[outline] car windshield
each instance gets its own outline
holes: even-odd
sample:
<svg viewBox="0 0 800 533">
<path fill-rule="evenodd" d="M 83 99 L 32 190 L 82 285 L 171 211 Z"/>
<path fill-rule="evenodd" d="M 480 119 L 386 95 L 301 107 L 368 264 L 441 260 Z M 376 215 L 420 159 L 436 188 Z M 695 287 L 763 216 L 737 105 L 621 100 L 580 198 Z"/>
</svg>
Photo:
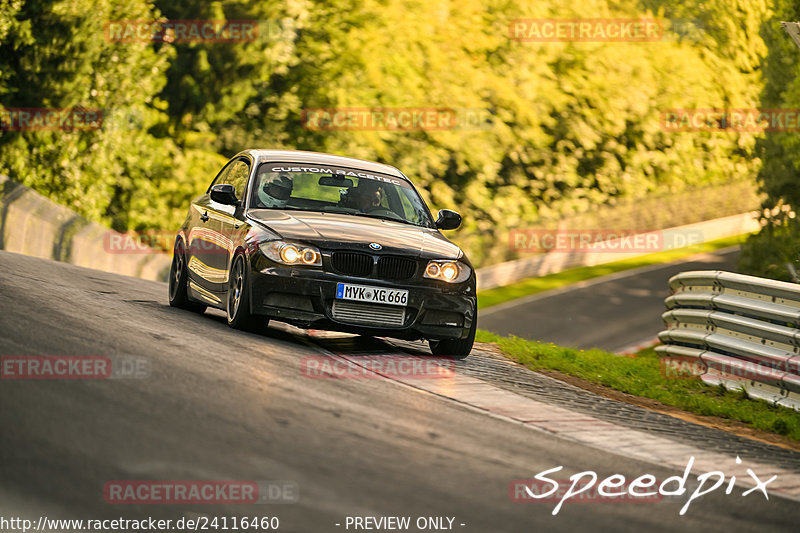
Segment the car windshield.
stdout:
<svg viewBox="0 0 800 533">
<path fill-rule="evenodd" d="M 288 209 L 336 213 L 390 220 L 425 227 L 433 227 L 431 216 L 423 200 L 416 191 L 406 180 L 389 175 L 348 168 L 297 163 L 265 163 L 259 166 L 252 191 L 251 207 L 263 209 Z"/>
</svg>

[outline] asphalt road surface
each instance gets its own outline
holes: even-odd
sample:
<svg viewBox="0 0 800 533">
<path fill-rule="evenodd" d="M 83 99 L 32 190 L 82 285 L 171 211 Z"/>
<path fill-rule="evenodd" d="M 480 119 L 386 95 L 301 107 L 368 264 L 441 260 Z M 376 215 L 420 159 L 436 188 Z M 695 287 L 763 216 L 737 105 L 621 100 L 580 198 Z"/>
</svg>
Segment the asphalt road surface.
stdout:
<svg viewBox="0 0 800 533">
<path fill-rule="evenodd" d="M 481 310 L 479 314 L 479 327 L 497 333 L 584 349 L 596 347 L 615 352 L 655 337 L 665 327 L 660 316 L 665 310 L 664 300 L 669 294 L 668 279 L 674 275 L 688 270 L 722 270 L 735 272 L 739 249 L 736 247 L 694 257 L 689 260 L 640 268 L 590 280 L 564 288 L 537 294 Z"/>
<path fill-rule="evenodd" d="M 0 518 L 44 516 L 67 519 L 154 518 L 175 519 L 187 516 L 278 516 L 281 531 L 308 532 L 346 531 L 346 516 L 454 516 L 454 530 L 492 533 L 534 531 L 796 531 L 800 503 L 772 495 L 769 499 L 716 492 L 696 501 L 684 517 L 673 503 L 568 503 L 553 517 L 554 503 L 515 503 L 508 496 L 508 483 L 563 464 L 559 479 L 589 469 L 603 476 L 620 473 L 629 479 L 649 472 L 661 480 L 681 472 L 634 460 L 531 429 L 387 379 L 308 379 L 300 370 L 304 356 L 325 356 L 308 338 L 272 328 L 260 335 L 229 330 L 221 313 L 193 314 L 168 307 L 165 285 L 0 251 L 0 355 L 92 355 L 146 361 L 149 369 L 144 378 L 84 380 L 1 380 L 0 385 Z M 280 505 L 107 504 L 102 490 L 107 482 L 116 480 L 282 480 L 297 484 L 299 500 Z"/>
</svg>

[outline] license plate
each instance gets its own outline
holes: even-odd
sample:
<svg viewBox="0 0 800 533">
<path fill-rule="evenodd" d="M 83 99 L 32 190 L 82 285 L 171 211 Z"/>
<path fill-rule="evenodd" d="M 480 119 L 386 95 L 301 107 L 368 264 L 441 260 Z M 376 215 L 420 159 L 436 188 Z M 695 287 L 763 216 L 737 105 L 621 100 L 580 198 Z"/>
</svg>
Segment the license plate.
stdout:
<svg viewBox="0 0 800 533">
<path fill-rule="evenodd" d="M 336 299 L 340 299 L 382 304 L 402 306 L 406 306 L 408 301 L 408 290 L 383 288 L 342 283 L 337 283 Z"/>
</svg>

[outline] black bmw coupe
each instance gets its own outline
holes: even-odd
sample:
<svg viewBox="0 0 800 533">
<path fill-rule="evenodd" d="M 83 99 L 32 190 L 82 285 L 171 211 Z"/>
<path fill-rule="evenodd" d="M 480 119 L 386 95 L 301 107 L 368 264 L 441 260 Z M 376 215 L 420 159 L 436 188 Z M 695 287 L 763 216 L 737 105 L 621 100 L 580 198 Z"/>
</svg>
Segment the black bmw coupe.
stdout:
<svg viewBox="0 0 800 533">
<path fill-rule="evenodd" d="M 473 347 L 476 325 L 476 279 L 474 270 L 462 250 L 439 232 L 458 228 L 462 219 L 455 211 L 440 210 L 436 221 L 410 180 L 396 168 L 383 164 L 321 153 L 273 150 L 246 150 L 233 157 L 216 176 L 205 193 L 192 200 L 187 218 L 176 237 L 169 281 L 169 299 L 171 306 L 202 312 L 209 306 L 225 310 L 230 327 L 250 330 L 262 327 L 270 320 L 284 321 L 301 327 L 407 339 L 427 339 L 433 354 L 465 358 Z"/>
</svg>

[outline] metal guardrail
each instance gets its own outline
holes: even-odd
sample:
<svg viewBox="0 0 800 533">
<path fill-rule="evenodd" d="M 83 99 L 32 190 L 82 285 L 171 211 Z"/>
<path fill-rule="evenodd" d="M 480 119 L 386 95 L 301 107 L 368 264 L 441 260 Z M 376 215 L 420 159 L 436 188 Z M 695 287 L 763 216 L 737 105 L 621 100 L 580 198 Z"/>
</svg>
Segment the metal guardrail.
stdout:
<svg viewBox="0 0 800 533">
<path fill-rule="evenodd" d="M 744 389 L 749 396 L 800 410 L 800 285 L 721 271 L 690 271 L 676 275 L 668 281 L 673 294 L 665 300 L 667 310 L 662 317 L 668 329 L 659 333 L 659 340 L 664 344 L 655 348 L 659 355 L 701 367 L 701 380 L 712 385 L 721 385 L 731 390 Z"/>
</svg>

